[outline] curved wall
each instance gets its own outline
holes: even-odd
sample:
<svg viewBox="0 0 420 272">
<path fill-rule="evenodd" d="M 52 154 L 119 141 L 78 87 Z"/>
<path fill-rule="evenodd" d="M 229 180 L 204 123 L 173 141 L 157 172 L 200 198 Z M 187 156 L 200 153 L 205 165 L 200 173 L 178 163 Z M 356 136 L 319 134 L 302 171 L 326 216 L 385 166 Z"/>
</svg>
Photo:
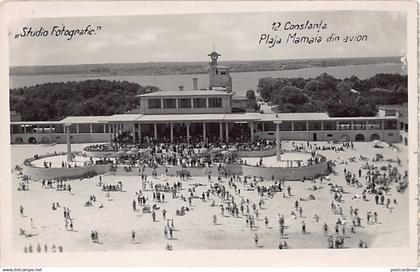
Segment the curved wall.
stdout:
<svg viewBox="0 0 420 272">
<path fill-rule="evenodd" d="M 31 177 L 37 179 L 54 179 L 65 178 L 74 179 L 84 177 L 88 175 L 104 174 L 108 172 L 110 168 L 109 165 L 96 165 L 79 167 L 65 168 L 67 167 L 61 168 L 44 168 L 36 167 L 24 164 L 23 169 L 23 174 Z"/>
<path fill-rule="evenodd" d="M 72 179 L 84 177 L 88 175 L 103 174 L 109 171 L 109 165 L 92 165 L 75 167 L 69 168 L 65 167 L 57 168 L 49 168 L 37 167 L 31 164 L 32 161 L 40 159 L 57 155 L 62 155 L 67 153 L 61 152 L 56 154 L 51 154 L 39 155 L 38 158 L 31 158 L 24 161 L 23 166 L 22 173 L 32 178 L 39 179 L 51 179 L 68 178 Z M 81 152 L 71 152 L 74 154 L 78 154 Z"/>
<path fill-rule="evenodd" d="M 328 162 L 324 161 L 315 165 L 298 167 L 281 168 L 271 167 L 261 167 L 246 165 L 242 165 L 242 175 L 251 176 L 262 177 L 265 179 L 271 179 L 273 176 L 275 179 L 294 180 L 301 180 L 304 178 L 313 178 L 327 172 L 327 166 Z"/>
<path fill-rule="evenodd" d="M 240 157 L 265 157 L 272 156 L 276 155 L 276 148 L 273 148 L 273 149 L 257 151 L 236 151 L 237 155 Z"/>
<path fill-rule="evenodd" d="M 242 164 L 234 164 L 226 165 L 225 168 L 228 174 L 243 175 L 261 177 L 265 179 L 271 179 L 273 176 L 275 179 L 296 180 L 300 180 L 304 178 L 314 178 L 326 172 L 328 163 L 325 159 L 323 161 L 315 165 L 296 167 L 260 167 Z M 35 159 L 26 160 L 23 166 L 23 174 L 36 179 L 50 179 L 67 178 L 74 179 L 91 175 L 104 174 L 109 172 L 110 166 L 108 165 L 92 165 L 69 168 L 49 168 L 35 167 L 30 163 Z M 177 170 L 183 169 L 189 171 L 192 176 L 207 176 L 209 173 L 209 168 L 190 168 L 192 167 L 183 168 L 180 166 L 169 167 L 168 175 L 175 175 Z M 128 173 L 123 170 L 121 166 L 117 168 L 116 175 L 139 175 L 139 171 L 137 167 L 133 171 Z M 160 167 L 157 169 L 158 175 L 164 174 L 166 167 Z M 210 169 L 212 176 L 217 175 L 218 171 L 216 166 Z M 151 175 L 152 170 L 148 168 L 146 171 L 146 175 Z M 45 155 L 43 156 L 39 156 L 39 158 L 43 158 L 54 155 Z"/>
</svg>

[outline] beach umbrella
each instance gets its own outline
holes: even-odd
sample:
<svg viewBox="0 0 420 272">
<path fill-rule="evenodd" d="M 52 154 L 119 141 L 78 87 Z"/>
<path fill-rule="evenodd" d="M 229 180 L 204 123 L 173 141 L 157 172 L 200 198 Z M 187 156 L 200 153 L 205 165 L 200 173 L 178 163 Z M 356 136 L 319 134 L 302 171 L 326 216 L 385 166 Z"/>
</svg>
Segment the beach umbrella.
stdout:
<svg viewBox="0 0 420 272">
<path fill-rule="evenodd" d="M 138 149 L 134 147 L 129 150 L 134 153 L 139 151 L 138 150 Z"/>
<path fill-rule="evenodd" d="M 124 153 L 128 155 L 133 155 L 134 153 L 132 151 L 128 151 Z"/>
<path fill-rule="evenodd" d="M 204 154 L 208 152 L 208 149 L 207 149 L 203 147 L 203 149 L 202 147 L 199 151 L 200 154 Z"/>
</svg>

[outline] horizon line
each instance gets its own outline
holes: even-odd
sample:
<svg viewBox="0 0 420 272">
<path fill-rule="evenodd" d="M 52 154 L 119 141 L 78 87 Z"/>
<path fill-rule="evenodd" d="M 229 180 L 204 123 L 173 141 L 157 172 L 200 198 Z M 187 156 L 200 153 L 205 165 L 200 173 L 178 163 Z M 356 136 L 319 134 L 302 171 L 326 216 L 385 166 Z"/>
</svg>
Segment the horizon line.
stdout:
<svg viewBox="0 0 420 272">
<path fill-rule="evenodd" d="M 43 67 L 47 66 L 51 67 L 56 66 L 70 66 L 93 65 L 102 65 L 125 64 L 148 64 L 171 63 L 197 63 L 210 62 L 207 60 L 196 60 L 192 61 L 151 61 L 129 62 L 107 62 L 89 63 L 67 64 L 50 64 L 28 65 L 21 65 L 9 66 L 9 69 L 13 68 L 36 67 Z M 296 58 L 274 59 L 258 59 L 250 60 L 252 59 L 232 60 L 228 60 L 218 61 L 222 63 L 225 62 L 239 62 L 244 61 L 248 62 L 259 61 L 275 61 L 308 60 L 318 60 L 341 59 L 355 59 L 360 58 L 358 59 L 381 58 L 402 58 L 406 56 L 400 55 L 401 56 L 395 55 L 393 56 L 383 56 L 361 57 L 342 57 L 320 58 Z"/>
</svg>

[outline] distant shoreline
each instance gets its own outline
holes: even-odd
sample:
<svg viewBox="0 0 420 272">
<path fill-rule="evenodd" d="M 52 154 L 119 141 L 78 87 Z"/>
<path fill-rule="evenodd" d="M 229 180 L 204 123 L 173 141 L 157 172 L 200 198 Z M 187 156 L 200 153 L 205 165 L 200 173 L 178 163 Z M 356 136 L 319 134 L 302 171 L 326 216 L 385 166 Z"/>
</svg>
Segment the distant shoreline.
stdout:
<svg viewBox="0 0 420 272">
<path fill-rule="evenodd" d="M 158 63 L 127 63 L 105 64 L 58 65 L 36 66 L 28 66 L 10 67 L 10 76 L 51 76 L 58 75 L 62 76 L 99 77 L 139 75 L 148 76 L 177 75 L 198 74 L 207 74 L 207 62 L 170 62 L 166 63 L 160 62 Z M 332 59 L 315 59 L 283 60 L 243 61 L 232 61 L 220 62 L 220 64 L 231 68 L 231 73 L 242 72 L 256 72 L 290 70 L 295 70 L 307 68 L 320 68 L 327 67 L 376 64 L 380 65 L 401 64 L 401 57 L 383 57 L 375 58 L 354 58 Z"/>
</svg>

